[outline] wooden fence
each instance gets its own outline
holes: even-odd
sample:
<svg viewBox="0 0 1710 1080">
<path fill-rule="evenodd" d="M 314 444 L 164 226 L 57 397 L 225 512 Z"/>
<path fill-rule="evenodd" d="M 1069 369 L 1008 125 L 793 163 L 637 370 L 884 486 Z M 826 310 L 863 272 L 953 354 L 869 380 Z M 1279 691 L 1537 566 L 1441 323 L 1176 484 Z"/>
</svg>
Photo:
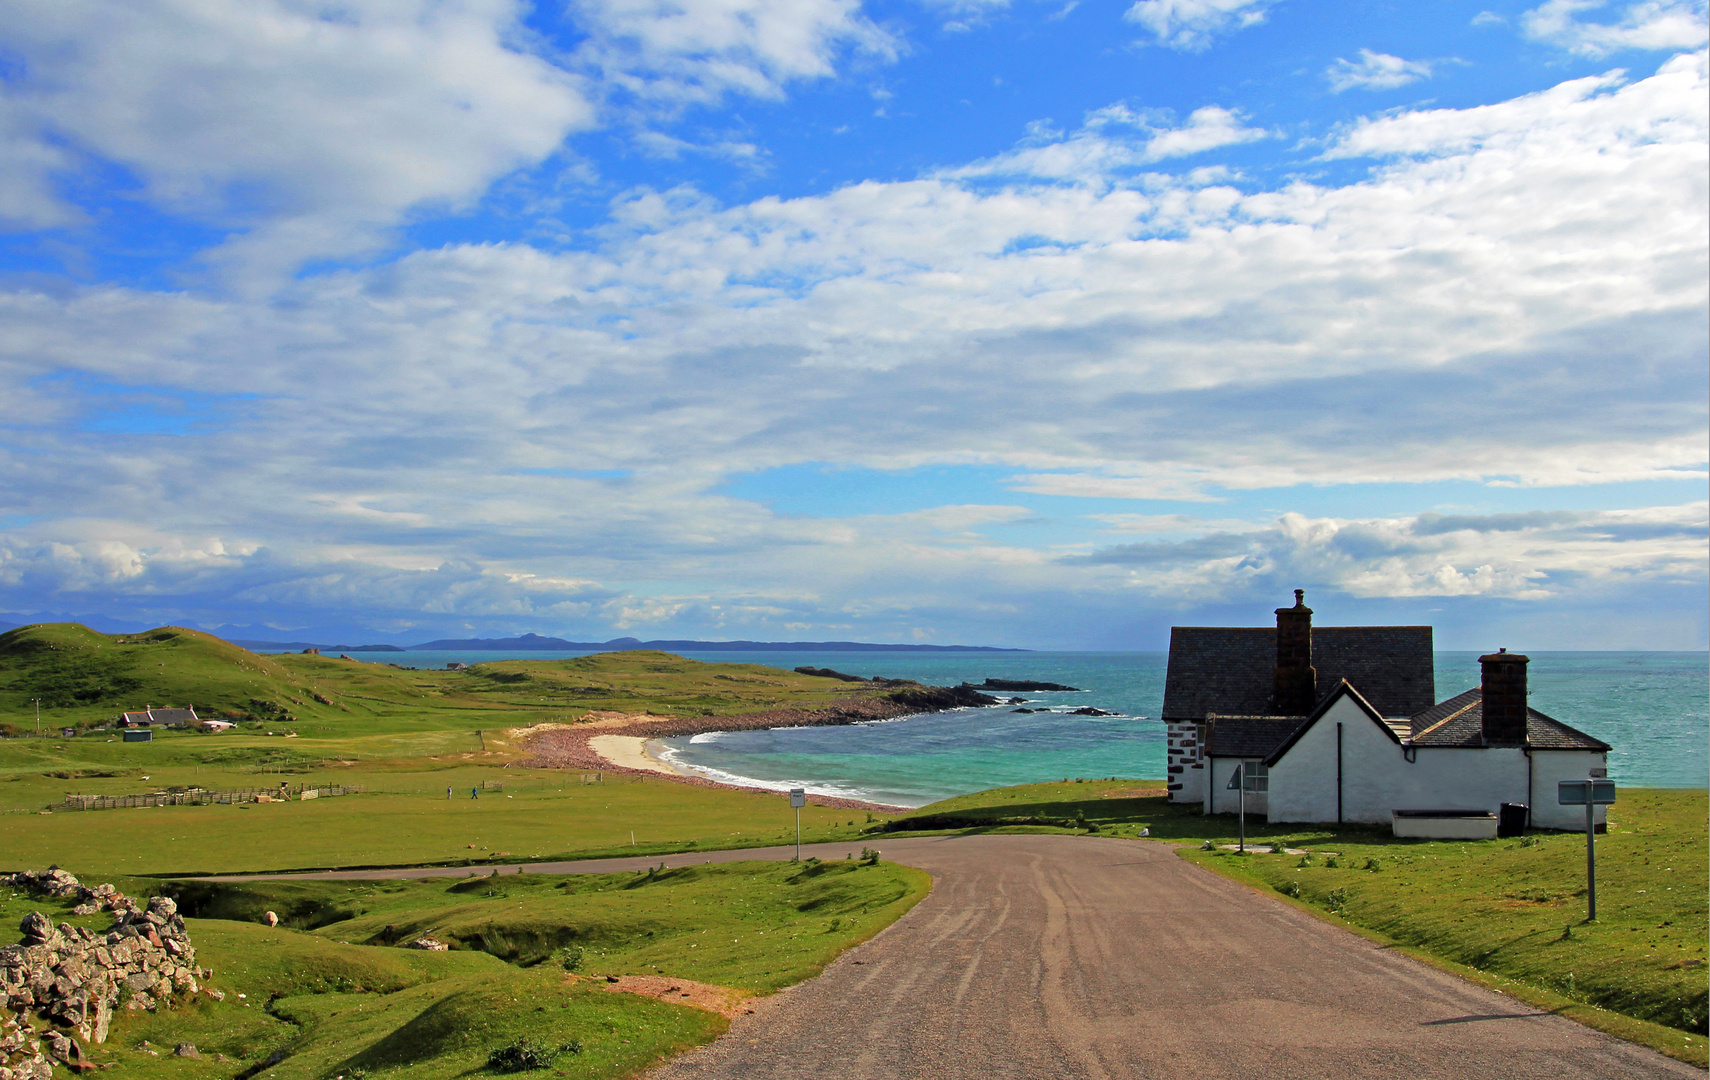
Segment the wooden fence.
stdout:
<svg viewBox="0 0 1710 1080">
<path fill-rule="evenodd" d="M 98 795 L 68 794 L 64 801 L 47 807 L 51 811 L 79 811 L 162 806 L 232 804 L 271 801 L 296 801 L 361 793 L 364 788 L 348 785 L 289 785 L 282 787 L 241 789 L 217 791 L 201 789 L 121 795 Z"/>
</svg>

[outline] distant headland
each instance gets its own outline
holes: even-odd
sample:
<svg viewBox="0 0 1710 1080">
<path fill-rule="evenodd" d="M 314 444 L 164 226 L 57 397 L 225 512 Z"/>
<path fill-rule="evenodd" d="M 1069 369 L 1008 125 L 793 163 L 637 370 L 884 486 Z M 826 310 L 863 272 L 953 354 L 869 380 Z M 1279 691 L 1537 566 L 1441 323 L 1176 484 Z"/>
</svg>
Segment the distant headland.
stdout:
<svg viewBox="0 0 1710 1080">
<path fill-rule="evenodd" d="M 232 640 L 233 644 L 252 650 L 297 651 L 307 648 L 318 648 L 325 652 L 486 651 L 627 651 L 632 650 L 761 652 L 766 651 L 893 652 L 962 652 L 1001 653 L 1026 652 L 1031 650 L 967 645 L 889 644 L 845 641 L 809 641 L 767 642 L 759 641 L 647 640 L 626 637 L 600 642 L 581 642 L 530 634 L 507 638 L 441 639 L 407 646 L 385 645 L 328 645 L 312 642 L 283 642 L 252 640 Z"/>
</svg>

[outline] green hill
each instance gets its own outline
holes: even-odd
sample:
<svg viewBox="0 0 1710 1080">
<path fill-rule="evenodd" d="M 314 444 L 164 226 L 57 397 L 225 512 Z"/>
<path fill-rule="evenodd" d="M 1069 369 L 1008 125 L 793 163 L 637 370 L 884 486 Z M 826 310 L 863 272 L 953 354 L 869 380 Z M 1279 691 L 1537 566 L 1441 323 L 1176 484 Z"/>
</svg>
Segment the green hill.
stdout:
<svg viewBox="0 0 1710 1080">
<path fill-rule="evenodd" d="M 397 729 L 384 720 L 468 729 L 579 715 L 591 709 L 714 715 L 782 706 L 817 705 L 849 695 L 851 688 L 835 680 L 749 664 L 708 664 L 657 651 L 631 651 L 564 660 L 504 660 L 474 665 L 459 672 L 415 670 L 386 663 L 307 654 L 258 655 L 206 633 L 168 626 L 138 634 L 106 635 L 75 623 L 28 625 L 0 634 L 0 733 L 33 729 L 37 698 L 44 727 L 91 727 L 111 721 L 119 712 L 152 706 L 195 707 L 200 716 L 298 725 L 305 735 L 315 731 L 375 734 Z M 527 719 L 513 715 L 521 710 L 537 714 Z M 365 717 L 380 723 L 351 724 Z"/>
<path fill-rule="evenodd" d="M 265 719 L 331 707 L 317 700 L 313 682 L 270 658 L 256 655 L 208 634 L 176 627 L 163 627 L 140 634 L 105 635 L 78 624 L 36 624 L 0 634 L 0 721 L 17 728 L 32 725 L 38 698 L 44 722 L 59 726 L 87 726 L 113 718 L 120 711 L 155 706 L 195 706 L 204 717 L 250 717 Z"/>
</svg>

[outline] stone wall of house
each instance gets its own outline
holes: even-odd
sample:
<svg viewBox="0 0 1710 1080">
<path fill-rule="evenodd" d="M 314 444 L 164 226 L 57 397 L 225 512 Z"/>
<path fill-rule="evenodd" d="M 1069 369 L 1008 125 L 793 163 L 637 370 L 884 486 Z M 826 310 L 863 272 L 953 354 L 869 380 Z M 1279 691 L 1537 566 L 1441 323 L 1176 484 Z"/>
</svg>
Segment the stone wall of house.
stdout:
<svg viewBox="0 0 1710 1080">
<path fill-rule="evenodd" d="M 159 896 L 143 902 L 126 896 L 109 884 L 87 887 L 63 870 L 0 875 L 0 886 L 81 901 L 72 911 L 80 916 L 110 910 L 114 924 L 104 933 L 62 922 L 57 927 L 38 911 L 22 920 L 23 941 L 0 949 L 0 1080 L 49 1080 L 55 1060 L 77 1071 L 90 1067 L 83 1056 L 83 1045 L 105 1042 L 114 1009 L 155 1010 L 203 991 L 201 984 L 211 973 L 195 964 L 195 952 L 173 900 Z"/>
<path fill-rule="evenodd" d="M 1203 749 L 1203 726 L 1197 721 L 1166 721 L 1167 747 L 1167 798 L 1170 803 L 1197 803 L 1203 800 L 1206 782 Z"/>
</svg>

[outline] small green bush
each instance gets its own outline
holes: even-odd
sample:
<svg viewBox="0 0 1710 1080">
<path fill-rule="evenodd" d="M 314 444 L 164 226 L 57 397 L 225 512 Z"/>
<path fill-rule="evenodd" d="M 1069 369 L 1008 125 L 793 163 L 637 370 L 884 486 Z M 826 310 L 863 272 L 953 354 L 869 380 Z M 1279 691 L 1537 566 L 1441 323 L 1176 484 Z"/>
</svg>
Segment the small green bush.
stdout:
<svg viewBox="0 0 1710 1080">
<path fill-rule="evenodd" d="M 1348 890 L 1344 888 L 1333 889 L 1327 896 L 1325 903 L 1329 911 L 1338 912 L 1345 908 L 1350 898 Z"/>
<path fill-rule="evenodd" d="M 488 1068 L 496 1072 L 513 1073 L 550 1068 L 555 1060 L 564 1054 L 580 1054 L 583 1048 L 580 1042 L 572 1041 L 556 1047 L 536 1042 L 525 1037 L 517 1039 L 505 1046 L 491 1051 L 488 1060 Z"/>
<path fill-rule="evenodd" d="M 1277 886 L 1277 890 L 1284 895 L 1293 898 L 1298 898 L 1301 894 L 1301 888 L 1298 881 L 1291 880 L 1283 883 Z"/>
</svg>

